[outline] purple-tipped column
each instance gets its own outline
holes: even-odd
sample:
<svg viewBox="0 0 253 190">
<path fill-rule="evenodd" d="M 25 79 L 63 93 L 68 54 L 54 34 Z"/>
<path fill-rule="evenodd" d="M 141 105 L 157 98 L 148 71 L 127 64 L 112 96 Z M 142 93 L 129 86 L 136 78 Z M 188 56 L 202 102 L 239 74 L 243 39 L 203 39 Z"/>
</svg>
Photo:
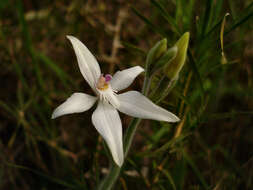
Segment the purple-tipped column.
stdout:
<svg viewBox="0 0 253 190">
<path fill-rule="evenodd" d="M 108 82 L 112 79 L 112 76 L 110 74 L 106 74 L 105 77 L 105 81 Z"/>
</svg>

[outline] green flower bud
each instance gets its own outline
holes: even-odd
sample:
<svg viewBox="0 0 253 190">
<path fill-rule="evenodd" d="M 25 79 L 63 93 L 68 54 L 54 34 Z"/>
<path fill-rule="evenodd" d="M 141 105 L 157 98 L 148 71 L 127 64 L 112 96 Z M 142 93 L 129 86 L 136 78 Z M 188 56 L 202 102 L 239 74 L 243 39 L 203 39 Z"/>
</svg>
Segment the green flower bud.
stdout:
<svg viewBox="0 0 253 190">
<path fill-rule="evenodd" d="M 171 80 L 176 80 L 178 76 L 178 75 L 182 68 L 184 64 L 186 59 L 188 46 L 189 42 L 189 38 L 190 36 L 189 32 L 185 32 L 181 37 L 176 43 L 175 45 L 177 48 L 178 49 L 176 57 L 172 60 L 170 64 L 167 64 L 169 65 L 165 67 L 164 71 L 167 77 Z"/>
<path fill-rule="evenodd" d="M 159 69 L 160 68 L 165 67 L 170 64 L 172 60 L 176 57 L 178 50 L 177 46 L 173 46 L 173 47 L 167 50 L 159 59 L 154 66 L 153 70 L 155 71 Z"/>
<path fill-rule="evenodd" d="M 158 41 L 149 51 L 147 55 L 146 62 L 146 71 L 150 72 L 150 68 L 154 67 L 153 66 L 159 59 L 167 50 L 167 39 L 163 39 L 163 40 Z"/>
</svg>

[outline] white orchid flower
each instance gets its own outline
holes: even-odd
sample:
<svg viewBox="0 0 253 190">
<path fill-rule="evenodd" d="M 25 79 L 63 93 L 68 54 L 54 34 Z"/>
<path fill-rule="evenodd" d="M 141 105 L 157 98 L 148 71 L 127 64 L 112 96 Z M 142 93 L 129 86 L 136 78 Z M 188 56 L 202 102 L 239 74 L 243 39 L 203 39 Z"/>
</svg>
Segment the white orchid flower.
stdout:
<svg viewBox="0 0 253 190">
<path fill-rule="evenodd" d="M 140 118 L 157 120 L 171 122 L 175 122 L 180 121 L 178 117 L 172 113 L 156 105 L 143 95 L 136 91 L 130 91 L 120 94 L 116 94 L 117 92 L 129 87 L 134 80 L 144 70 L 141 66 L 136 66 L 125 70 L 116 72 L 113 76 L 101 74 L 101 71 L 98 62 L 84 44 L 76 38 L 72 36 L 66 36 L 71 41 L 77 58 L 80 70 L 84 78 L 88 83 L 96 95 L 96 97 L 83 93 L 74 93 L 63 103 L 55 109 L 52 115 L 52 119 L 67 114 L 84 112 L 89 109 L 98 101 L 98 105 L 92 116 L 92 123 L 106 142 L 111 152 L 113 159 L 118 166 L 122 166 L 124 159 L 122 136 L 122 124 L 117 110 L 131 116 Z"/>
</svg>

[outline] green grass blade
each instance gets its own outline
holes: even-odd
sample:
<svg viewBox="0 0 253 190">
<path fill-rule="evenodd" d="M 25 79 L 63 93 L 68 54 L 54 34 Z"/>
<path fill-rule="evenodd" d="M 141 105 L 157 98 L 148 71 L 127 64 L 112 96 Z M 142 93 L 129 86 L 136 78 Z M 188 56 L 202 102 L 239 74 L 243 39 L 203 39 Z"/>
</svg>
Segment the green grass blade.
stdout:
<svg viewBox="0 0 253 190">
<path fill-rule="evenodd" d="M 240 115 L 253 115 L 253 111 L 233 111 L 233 112 L 217 113 L 210 114 L 202 120 L 204 121 L 202 122 L 207 122 L 211 120 L 217 120 L 230 118 L 234 118 Z"/>
<path fill-rule="evenodd" d="M 17 115 L 15 111 L 9 106 L 4 102 L 0 100 L 0 107 L 2 108 L 9 113 L 14 117 L 16 118 Z"/>
<path fill-rule="evenodd" d="M 159 27 L 154 25 L 151 21 L 142 15 L 138 10 L 133 7 L 132 6 L 132 11 L 145 23 L 148 27 L 155 32 L 156 32 L 162 36 L 162 37 L 166 37 L 167 36 L 166 32 Z"/>
<path fill-rule="evenodd" d="M 219 20 L 219 16 L 221 12 L 223 4 L 223 0 L 218 0 L 220 1 L 216 1 L 216 5 L 214 6 L 213 13 L 214 11 L 213 16 L 213 22 L 215 22 L 215 23 Z"/>
<path fill-rule="evenodd" d="M 32 42 L 28 28 L 27 23 L 25 19 L 23 7 L 23 3 L 21 0 L 17 0 L 16 3 L 16 8 L 17 10 L 19 23 L 21 27 L 22 33 L 24 38 L 25 46 L 29 53 L 31 57 L 33 64 L 34 69 L 38 82 L 39 83 L 42 90 L 44 89 L 44 83 L 45 85 L 43 78 L 42 80 L 42 75 L 36 59 L 36 57 L 34 49 L 32 46 Z"/>
<path fill-rule="evenodd" d="M 1 0 L 0 3 L 0 10 L 4 9 L 7 5 L 9 2 L 9 0 Z"/>
<path fill-rule="evenodd" d="M 208 184 L 206 182 L 204 178 L 196 165 L 189 155 L 183 150 L 182 149 L 183 156 L 188 164 L 189 164 L 192 169 L 198 178 L 200 182 L 204 188 L 204 189 L 209 190 Z"/>
<path fill-rule="evenodd" d="M 220 29 L 220 26 L 223 20 L 223 18 L 222 18 L 210 29 L 202 39 L 203 40 L 205 40 L 206 38 L 210 38 L 209 37 L 212 33 L 218 29 Z"/>
<path fill-rule="evenodd" d="M 246 15 L 240 19 L 226 31 L 224 32 L 224 36 L 228 34 L 232 31 L 234 30 L 243 24 L 250 19 L 253 15 L 253 11 L 250 12 Z"/>
<path fill-rule="evenodd" d="M 185 0 L 184 3 L 184 4 L 188 4 L 187 8 L 186 6 L 184 10 L 185 14 L 183 16 L 183 26 L 184 30 L 182 31 L 189 31 L 193 30 L 191 28 L 192 22 L 194 18 L 193 19 L 195 12 L 194 14 L 195 8 L 195 4 L 196 0 Z"/>
<path fill-rule="evenodd" d="M 146 55 L 146 52 L 140 48 L 136 46 L 135 45 L 128 42 L 125 42 L 123 41 L 121 42 L 123 46 L 127 49 L 129 49 L 129 51 L 139 55 L 143 57 L 147 56 Z"/>
<path fill-rule="evenodd" d="M 236 161 L 235 161 L 231 155 L 231 153 L 230 153 L 221 146 L 219 145 L 215 146 L 214 148 L 221 152 L 227 161 L 227 162 L 230 166 L 240 177 L 245 178 L 246 178 L 246 177 Z"/>
<path fill-rule="evenodd" d="M 210 21 L 210 17 L 212 4 L 213 0 L 206 0 L 205 12 L 203 21 L 202 22 L 202 27 L 201 32 L 202 30 L 201 34 L 202 32 L 201 36 L 204 36 L 205 34 Z"/>
<path fill-rule="evenodd" d="M 27 81 L 26 80 L 24 76 L 22 68 L 18 63 L 14 62 L 13 64 L 14 66 L 15 72 L 16 70 L 17 75 L 23 86 L 27 89 L 28 89 Z"/>
<path fill-rule="evenodd" d="M 155 0 L 151 0 L 151 3 L 154 4 L 152 5 L 156 7 L 164 18 L 171 26 L 174 32 L 176 32 L 176 33 L 178 37 L 181 36 L 182 32 L 181 34 L 180 30 L 175 21 L 168 13 L 164 7 L 161 3 L 158 2 L 160 1 Z"/>
<path fill-rule="evenodd" d="M 160 171 L 165 175 L 170 183 L 173 190 L 176 190 L 177 189 L 174 181 L 169 171 L 170 170 L 166 170 L 162 168 Z"/>
<path fill-rule="evenodd" d="M 195 61 L 193 56 L 190 50 L 188 51 L 189 61 L 195 76 L 197 79 L 198 83 L 200 87 L 201 93 L 202 98 L 203 98 L 204 92 L 203 82 L 201 78 L 200 74 Z"/>
<path fill-rule="evenodd" d="M 139 155 L 137 156 L 155 157 L 159 154 L 166 152 L 164 151 L 168 151 L 168 150 L 171 146 L 176 144 L 182 141 L 188 136 L 191 134 L 184 134 L 186 135 L 182 135 L 176 138 L 174 138 L 170 140 L 159 148 L 154 151 L 151 152 L 149 151 L 137 154 Z"/>
<path fill-rule="evenodd" d="M 178 190 L 183 190 L 183 187 L 186 180 L 185 178 L 187 171 L 186 162 L 184 158 L 183 157 L 180 159 L 178 159 L 174 165 L 176 167 L 174 167 L 172 172 L 171 172 L 173 176 L 173 178 Z"/>
<path fill-rule="evenodd" d="M 38 52 L 36 52 L 36 56 L 44 63 L 52 70 L 63 83 L 66 88 L 68 86 L 67 81 L 70 81 L 73 85 L 74 83 L 73 81 L 68 74 L 54 63 L 50 58 L 43 54 Z"/>
<path fill-rule="evenodd" d="M 253 2 L 251 2 L 244 10 L 243 12 L 247 13 L 249 10 L 250 12 L 250 10 L 253 6 Z"/>
<path fill-rule="evenodd" d="M 43 173 L 32 169 L 24 166 L 14 164 L 10 163 L 6 163 L 7 166 L 19 169 L 28 171 L 44 178 L 47 179 L 47 180 L 63 186 L 71 189 L 76 189 L 76 186 L 72 184 L 70 184 L 64 181 L 59 179 L 52 176 L 47 175 Z"/>
</svg>

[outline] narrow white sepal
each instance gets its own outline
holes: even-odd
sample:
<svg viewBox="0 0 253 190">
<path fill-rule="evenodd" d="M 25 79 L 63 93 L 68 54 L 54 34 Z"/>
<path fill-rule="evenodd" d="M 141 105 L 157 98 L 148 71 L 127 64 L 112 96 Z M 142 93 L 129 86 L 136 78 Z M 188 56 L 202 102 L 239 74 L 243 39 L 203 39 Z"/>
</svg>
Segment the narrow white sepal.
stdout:
<svg viewBox="0 0 253 190">
<path fill-rule="evenodd" d="M 78 62 L 79 68 L 83 76 L 88 83 L 95 92 L 95 88 L 97 81 L 101 74 L 100 66 L 95 58 L 85 45 L 79 40 L 73 36 L 67 36 L 68 40 L 69 39 L 73 46 Z"/>
<path fill-rule="evenodd" d="M 157 120 L 171 122 L 176 122 L 180 120 L 177 116 L 170 112 L 158 106 L 152 102 L 146 97 L 140 93 L 136 91 L 128 91 L 128 92 L 117 95 L 118 99 L 120 102 L 120 106 L 118 109 L 119 111 L 131 116 L 139 118 Z"/>
<path fill-rule="evenodd" d="M 134 80 L 140 73 L 144 71 L 144 69 L 143 68 L 139 66 L 135 66 L 128 69 L 126 69 L 122 71 L 117 71 L 113 76 L 112 81 L 111 79 L 110 84 L 113 90 L 118 91 L 122 90 L 130 86 Z"/>
<path fill-rule="evenodd" d="M 97 130 L 99 132 L 106 142 L 111 152 L 113 158 L 115 162 L 119 167 L 122 166 L 124 159 L 123 147 L 122 136 L 122 126 L 118 111 L 112 106 L 108 103 L 107 102 L 99 101 L 98 107 L 96 109 L 92 115 L 92 122 L 95 127 Z"/>
<path fill-rule="evenodd" d="M 89 109 L 93 106 L 97 99 L 96 97 L 91 96 L 84 93 L 74 93 L 63 103 L 54 110 L 51 118 L 54 119 L 60 116 L 73 113 L 78 113 L 83 112 Z"/>
</svg>

